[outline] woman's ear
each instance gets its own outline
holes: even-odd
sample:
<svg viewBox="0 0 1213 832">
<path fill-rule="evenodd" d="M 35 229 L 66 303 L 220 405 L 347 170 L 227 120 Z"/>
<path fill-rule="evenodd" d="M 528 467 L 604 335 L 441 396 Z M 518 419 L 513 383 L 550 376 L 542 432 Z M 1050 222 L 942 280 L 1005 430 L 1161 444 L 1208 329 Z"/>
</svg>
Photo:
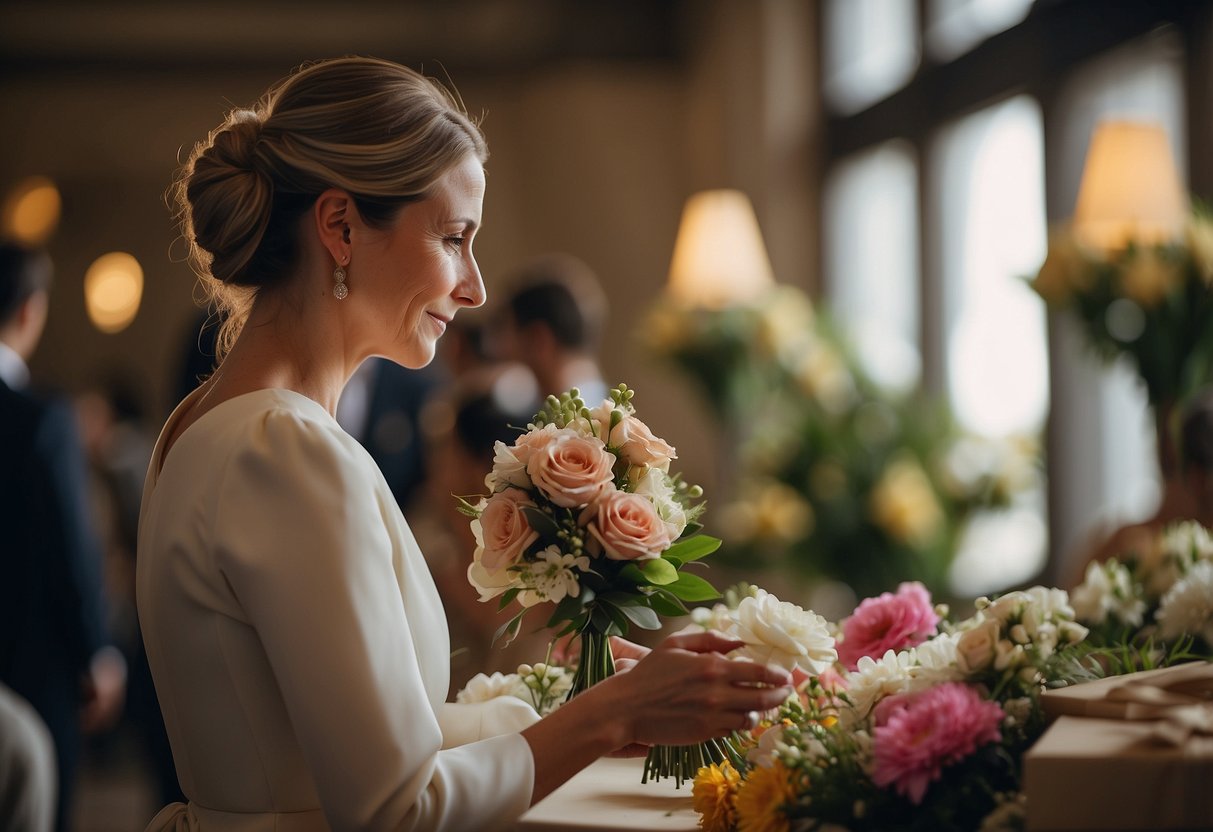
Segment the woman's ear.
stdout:
<svg viewBox="0 0 1213 832">
<path fill-rule="evenodd" d="M 349 263 L 351 258 L 350 223 L 358 221 L 358 213 L 352 197 L 344 190 L 332 188 L 320 194 L 313 207 L 313 217 L 319 240 L 329 253 L 335 263 L 343 265 Z"/>
</svg>

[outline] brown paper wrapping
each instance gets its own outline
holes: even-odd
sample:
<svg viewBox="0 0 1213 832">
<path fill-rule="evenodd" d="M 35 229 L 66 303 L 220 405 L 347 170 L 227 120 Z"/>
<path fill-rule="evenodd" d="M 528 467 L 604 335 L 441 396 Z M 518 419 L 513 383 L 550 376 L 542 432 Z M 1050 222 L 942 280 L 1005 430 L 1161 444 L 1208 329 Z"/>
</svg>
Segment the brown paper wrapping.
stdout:
<svg viewBox="0 0 1213 832">
<path fill-rule="evenodd" d="M 1046 693 L 1041 702 L 1047 714 L 1060 716 L 1024 758 L 1024 784 L 1028 800 L 1028 829 L 1036 831 L 1075 830 L 1213 829 L 1213 737 L 1195 734 L 1178 744 L 1164 742 L 1161 717 L 1171 706 L 1190 710 L 1194 701 L 1206 701 L 1213 665 L 1201 663 L 1110 678 Z M 1143 692 L 1141 685 L 1164 685 Z"/>
</svg>

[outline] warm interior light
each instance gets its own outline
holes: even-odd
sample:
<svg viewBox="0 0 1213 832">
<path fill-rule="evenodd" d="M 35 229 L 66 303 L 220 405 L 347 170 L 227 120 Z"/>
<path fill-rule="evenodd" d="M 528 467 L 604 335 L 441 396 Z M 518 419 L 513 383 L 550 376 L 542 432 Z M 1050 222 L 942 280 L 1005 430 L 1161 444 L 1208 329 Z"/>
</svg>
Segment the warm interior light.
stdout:
<svg viewBox="0 0 1213 832">
<path fill-rule="evenodd" d="M 137 260 L 130 254 L 123 252 L 111 252 L 96 259 L 86 272 L 84 283 L 86 306 L 90 320 L 102 332 L 115 333 L 125 329 L 134 319 L 139 309 L 143 287 L 143 271 Z"/>
<path fill-rule="evenodd" d="M 42 176 L 32 176 L 21 181 L 9 191 L 0 210 L 0 228 L 5 238 L 33 247 L 42 246 L 50 237 L 58 225 L 61 209 L 61 199 L 58 189 L 50 179 Z"/>
<path fill-rule="evenodd" d="M 1110 251 L 1122 248 L 1131 240 L 1146 244 L 1164 242 L 1181 237 L 1188 209 L 1187 201 L 1173 158 L 1165 130 L 1160 124 L 1125 121 L 1107 121 L 1098 125 L 1092 135 L 1075 210 L 1074 231 L 1080 242 L 1099 250 Z"/>
<path fill-rule="evenodd" d="M 669 275 L 669 292 L 676 298 L 691 305 L 720 308 L 752 299 L 774 283 L 771 267 L 754 212 L 748 197 L 737 190 L 714 190 L 697 193 L 689 198 L 683 212 Z"/>
</svg>

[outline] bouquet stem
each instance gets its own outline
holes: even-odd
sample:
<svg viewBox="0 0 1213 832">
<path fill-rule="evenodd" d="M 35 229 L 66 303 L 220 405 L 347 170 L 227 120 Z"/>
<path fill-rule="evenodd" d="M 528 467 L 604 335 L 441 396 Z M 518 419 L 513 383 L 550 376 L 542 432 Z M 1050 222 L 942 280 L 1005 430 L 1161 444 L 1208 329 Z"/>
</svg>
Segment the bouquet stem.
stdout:
<svg viewBox="0 0 1213 832">
<path fill-rule="evenodd" d="M 642 785 L 650 780 L 657 781 L 664 777 L 674 777 L 675 787 L 680 788 L 684 780 L 693 780 L 700 768 L 727 760 L 740 770 L 739 754 L 731 739 L 722 737 L 693 746 L 653 746 L 646 757 L 642 779 Z"/>
<path fill-rule="evenodd" d="M 596 684 L 614 675 L 614 662 L 609 637 L 591 626 L 588 626 L 580 632 L 581 653 L 580 658 L 568 696 L 571 699 Z"/>
</svg>

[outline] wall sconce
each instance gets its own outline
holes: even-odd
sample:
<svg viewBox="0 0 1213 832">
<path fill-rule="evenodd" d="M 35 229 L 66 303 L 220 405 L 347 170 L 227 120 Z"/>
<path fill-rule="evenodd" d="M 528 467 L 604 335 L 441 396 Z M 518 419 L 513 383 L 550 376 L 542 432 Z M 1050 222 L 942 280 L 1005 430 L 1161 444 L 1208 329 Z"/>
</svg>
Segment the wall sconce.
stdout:
<svg viewBox="0 0 1213 832">
<path fill-rule="evenodd" d="M 774 284 L 773 273 L 752 206 L 747 196 L 738 190 L 712 190 L 694 194 L 688 199 L 683 212 L 670 269 L 668 291 L 676 299 L 689 305 L 718 309 L 748 301 L 758 296 Z"/>
<path fill-rule="evenodd" d="M 1092 135 L 1079 191 L 1073 225 L 1074 235 L 1086 246 L 1106 252 L 1124 248 L 1131 239 L 1146 246 L 1181 238 L 1188 213 L 1187 199 L 1174 162 L 1166 133 L 1161 124 L 1124 121 L 1107 121 L 1098 125 Z"/>
<path fill-rule="evenodd" d="M 6 238 L 32 248 L 42 247 L 57 228 L 61 211 L 61 196 L 53 181 L 43 176 L 32 176 L 21 181 L 9 191 L 0 210 L 0 230 Z"/>
<path fill-rule="evenodd" d="M 101 256 L 94 261 L 85 274 L 84 287 L 86 306 L 90 320 L 100 331 L 110 334 L 123 330 L 133 321 L 139 309 L 143 287 L 143 271 L 137 260 L 130 254 L 123 252 L 113 252 Z"/>
</svg>

